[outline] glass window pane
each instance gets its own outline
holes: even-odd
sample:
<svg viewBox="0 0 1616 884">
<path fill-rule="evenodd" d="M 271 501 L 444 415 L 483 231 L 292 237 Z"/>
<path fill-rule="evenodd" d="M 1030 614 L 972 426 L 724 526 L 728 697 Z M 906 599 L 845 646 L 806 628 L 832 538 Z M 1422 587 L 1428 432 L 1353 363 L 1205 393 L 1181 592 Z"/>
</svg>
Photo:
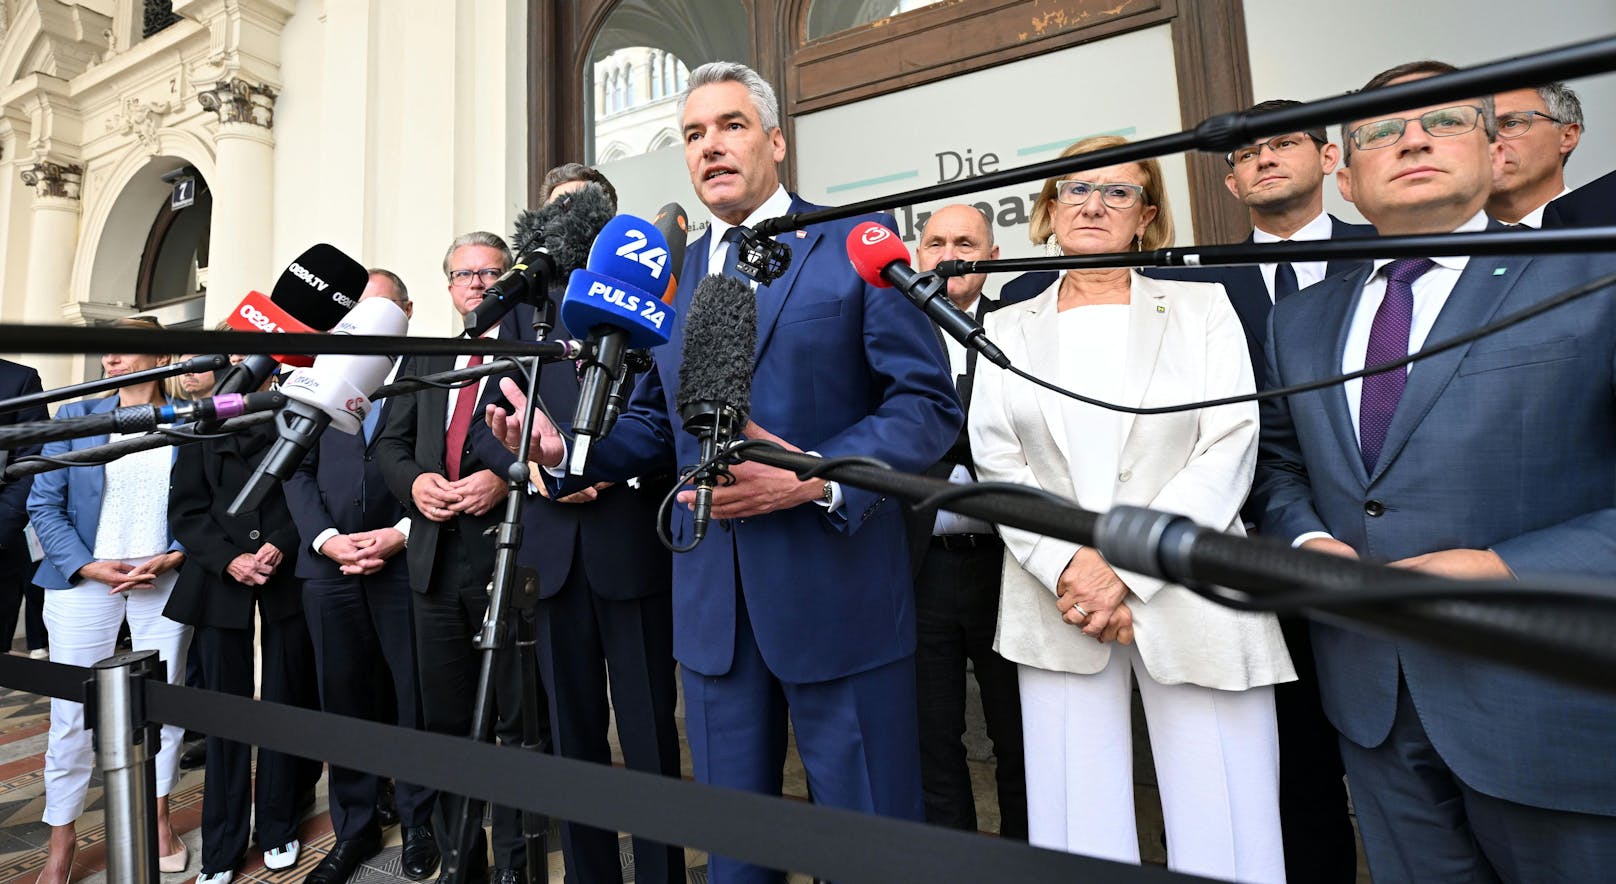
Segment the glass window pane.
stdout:
<svg viewBox="0 0 1616 884">
<path fill-rule="evenodd" d="M 814 0 L 809 8 L 807 30 L 807 39 L 813 40 L 905 12 L 939 3 L 944 0 Z"/>
</svg>

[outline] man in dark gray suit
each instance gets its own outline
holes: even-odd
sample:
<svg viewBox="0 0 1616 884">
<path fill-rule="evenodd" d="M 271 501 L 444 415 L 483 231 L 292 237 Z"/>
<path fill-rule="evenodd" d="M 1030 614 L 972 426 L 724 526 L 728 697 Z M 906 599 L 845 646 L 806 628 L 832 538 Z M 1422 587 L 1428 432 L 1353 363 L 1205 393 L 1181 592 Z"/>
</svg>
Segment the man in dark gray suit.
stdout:
<svg viewBox="0 0 1616 884">
<path fill-rule="evenodd" d="M 1261 532 L 1306 548 L 1459 578 L 1523 579 L 1552 574 L 1616 575 L 1616 305 L 1609 298 L 1588 299 L 1401 369 L 1266 403 L 1254 499 L 1262 506 Z M 1581 691 L 1513 669 L 1459 658 L 1426 647 L 1315 624 L 1312 635 L 1326 713 L 1337 729 L 1368 859 L 1377 884 L 1401 881 L 1585 881 L 1603 878 L 1616 860 L 1616 698 Z M 1616 270 L 1616 255 L 1549 257 L 1407 259 L 1375 262 L 1275 305 L 1266 358 L 1273 382 L 1288 385 L 1393 360 Z M 1384 235 L 1498 229 L 1482 211 L 1502 160 L 1490 96 L 1346 123 L 1340 189 Z M 1452 70 L 1423 61 L 1378 74 L 1367 89 Z"/>
</svg>

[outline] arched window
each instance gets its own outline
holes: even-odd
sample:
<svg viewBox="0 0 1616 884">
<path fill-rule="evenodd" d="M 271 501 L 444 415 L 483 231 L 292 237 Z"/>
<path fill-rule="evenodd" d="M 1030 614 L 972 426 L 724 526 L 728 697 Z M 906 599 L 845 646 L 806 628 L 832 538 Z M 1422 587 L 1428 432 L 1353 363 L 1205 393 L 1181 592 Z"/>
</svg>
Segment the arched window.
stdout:
<svg viewBox="0 0 1616 884">
<path fill-rule="evenodd" d="M 636 103 L 635 95 L 633 69 L 632 64 L 625 64 L 621 74 L 625 89 L 624 108 L 632 107 Z"/>
<path fill-rule="evenodd" d="M 204 277 L 209 264 L 209 238 L 213 198 L 205 180 L 198 173 L 192 176 L 190 205 L 177 209 L 173 208 L 173 197 L 166 196 L 157 211 L 142 254 L 136 285 L 136 309 L 145 309 L 201 296 L 204 292 L 199 277 Z"/>
</svg>

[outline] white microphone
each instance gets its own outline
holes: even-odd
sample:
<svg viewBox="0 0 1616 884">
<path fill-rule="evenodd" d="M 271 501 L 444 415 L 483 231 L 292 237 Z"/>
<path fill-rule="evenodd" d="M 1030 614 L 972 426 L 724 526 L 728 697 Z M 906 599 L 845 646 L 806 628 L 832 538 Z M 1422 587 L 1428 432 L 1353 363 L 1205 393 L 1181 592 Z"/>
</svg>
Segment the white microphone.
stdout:
<svg viewBox="0 0 1616 884">
<path fill-rule="evenodd" d="M 392 364 L 388 357 L 325 353 L 317 358 L 313 366 L 294 371 L 280 388 L 289 401 L 276 415 L 275 422 L 279 436 L 226 512 L 234 515 L 257 508 L 276 480 L 285 481 L 303 460 L 329 423 L 348 435 L 358 433 L 373 404 L 368 396 L 382 384 Z M 407 328 L 407 317 L 397 304 L 386 298 L 373 298 L 362 301 L 330 332 L 334 335 L 404 335 Z"/>
</svg>

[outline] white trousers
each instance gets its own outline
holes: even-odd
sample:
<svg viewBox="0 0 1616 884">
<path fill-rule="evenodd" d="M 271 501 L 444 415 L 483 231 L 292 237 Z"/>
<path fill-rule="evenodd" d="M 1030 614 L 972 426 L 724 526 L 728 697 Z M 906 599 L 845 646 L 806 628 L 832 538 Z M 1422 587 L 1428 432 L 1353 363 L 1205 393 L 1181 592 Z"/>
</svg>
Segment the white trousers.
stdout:
<svg viewBox="0 0 1616 884">
<path fill-rule="evenodd" d="M 162 615 L 177 576 L 177 569 L 159 576 L 153 589 L 112 594 L 107 584 L 87 579 L 68 589 L 45 592 L 44 617 L 50 637 L 50 661 L 88 667 L 114 654 L 119 625 L 127 618 L 134 650 L 155 649 L 166 666 L 169 683 L 182 684 L 191 629 Z M 94 757 L 91 735 L 85 730 L 83 704 L 53 698 L 44 774 L 46 802 L 42 821 L 53 826 L 72 823 L 83 813 Z M 167 796 L 178 778 L 178 756 L 184 729 L 169 724 L 161 729 L 160 750 L 156 758 L 156 796 Z M 133 566 L 145 560 L 128 560 Z"/>
<path fill-rule="evenodd" d="M 1130 702 L 1132 676 L 1138 675 L 1164 813 L 1169 870 L 1241 882 L 1283 882 L 1285 877 L 1278 800 L 1278 742 L 1272 686 L 1227 692 L 1193 685 L 1161 685 L 1149 677 L 1135 647 L 1115 644 L 1107 667 L 1097 674 L 1080 675 L 1019 666 L 1026 763 L 1030 842 L 1038 846 L 1128 863 L 1140 863 L 1135 815 Z"/>
</svg>

